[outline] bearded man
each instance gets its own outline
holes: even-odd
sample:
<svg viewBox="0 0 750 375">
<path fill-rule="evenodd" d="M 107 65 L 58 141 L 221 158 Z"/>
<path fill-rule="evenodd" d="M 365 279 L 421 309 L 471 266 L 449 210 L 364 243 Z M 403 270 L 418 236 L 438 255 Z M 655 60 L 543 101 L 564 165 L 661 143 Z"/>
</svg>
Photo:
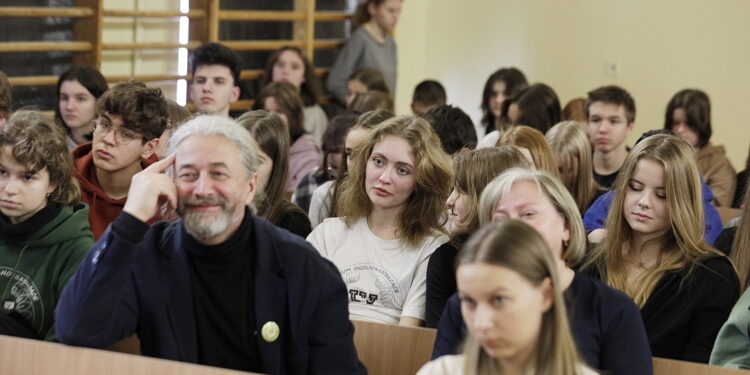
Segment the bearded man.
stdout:
<svg viewBox="0 0 750 375">
<path fill-rule="evenodd" d="M 308 242 L 253 215 L 249 207 L 257 186 L 257 147 L 246 130 L 231 119 L 214 115 L 198 116 L 181 127 L 170 138 L 170 155 L 134 176 L 123 211 L 94 246 L 64 290 L 56 314 L 57 336 L 65 344 L 103 348 L 135 333 L 140 337 L 142 354 L 149 356 L 268 374 L 360 374 L 366 372 L 358 360 L 353 343 L 353 326 L 348 319 L 347 292 L 336 266 L 318 255 Z M 146 225 L 164 207 L 176 210 L 181 220 Z"/>
</svg>

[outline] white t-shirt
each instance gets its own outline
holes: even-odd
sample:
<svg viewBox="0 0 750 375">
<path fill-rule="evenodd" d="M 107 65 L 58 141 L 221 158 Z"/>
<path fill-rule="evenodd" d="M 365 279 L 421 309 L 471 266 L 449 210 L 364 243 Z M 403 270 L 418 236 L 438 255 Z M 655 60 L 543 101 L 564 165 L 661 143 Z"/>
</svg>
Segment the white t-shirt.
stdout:
<svg viewBox="0 0 750 375">
<path fill-rule="evenodd" d="M 328 124 L 328 120 L 326 115 L 322 108 L 316 104 L 315 105 L 303 108 L 304 123 L 303 125 L 306 131 L 312 135 L 318 148 L 322 146 L 322 138 Z"/>
<path fill-rule="evenodd" d="M 308 212 L 309 212 L 308 216 L 311 222 L 312 228 L 316 227 L 326 218 L 330 216 L 333 194 L 333 188 L 334 180 L 328 181 L 322 184 L 315 189 L 312 195 Z"/>
<path fill-rule="evenodd" d="M 328 218 L 316 227 L 307 239 L 323 256 L 331 261 L 337 266 L 348 289 L 350 318 L 360 320 L 392 324 L 398 324 L 402 316 L 406 316 L 424 320 L 425 313 L 426 275 L 429 258 L 436 248 L 449 240 L 446 236 L 439 234 L 425 238 L 418 248 L 409 247 L 399 240 L 384 240 L 377 237 L 370 231 L 366 218 L 361 218 L 349 229 L 341 218 Z"/>
<path fill-rule="evenodd" d="M 415 375 L 459 375 L 464 373 L 464 369 L 465 355 L 444 355 L 425 364 Z M 583 365 L 581 365 L 577 374 L 584 375 L 598 375 L 598 373 L 591 369 Z M 529 374 L 534 374 L 533 369 L 525 372 Z"/>
</svg>

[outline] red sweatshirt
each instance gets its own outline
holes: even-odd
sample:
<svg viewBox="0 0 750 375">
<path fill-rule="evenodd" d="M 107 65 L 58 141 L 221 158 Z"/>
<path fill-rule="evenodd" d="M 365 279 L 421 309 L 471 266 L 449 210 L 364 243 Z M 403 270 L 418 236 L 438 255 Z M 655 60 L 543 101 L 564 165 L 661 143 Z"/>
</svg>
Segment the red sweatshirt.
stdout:
<svg viewBox="0 0 750 375">
<path fill-rule="evenodd" d="M 95 240 L 98 240 L 104 232 L 109 224 L 113 222 L 122 210 L 127 199 L 125 198 L 116 200 L 109 197 L 101 188 L 96 176 L 96 169 L 91 151 L 93 146 L 90 142 L 79 146 L 72 152 L 74 163 L 74 175 L 81 187 L 82 193 L 81 200 L 89 206 L 89 220 Z M 159 160 L 155 153 L 148 159 L 141 160 L 142 167 L 145 168 Z M 157 221 L 153 218 L 149 223 Z"/>
</svg>

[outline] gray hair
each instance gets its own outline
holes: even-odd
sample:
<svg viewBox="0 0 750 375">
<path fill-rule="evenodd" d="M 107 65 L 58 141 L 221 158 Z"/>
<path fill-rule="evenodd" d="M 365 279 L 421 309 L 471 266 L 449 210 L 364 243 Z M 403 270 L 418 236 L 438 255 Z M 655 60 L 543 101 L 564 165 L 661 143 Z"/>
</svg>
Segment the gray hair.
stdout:
<svg viewBox="0 0 750 375">
<path fill-rule="evenodd" d="M 481 226 L 492 221 L 491 217 L 498 200 L 509 193 L 513 185 L 519 182 L 534 182 L 550 201 L 557 211 L 567 222 L 570 233 L 570 239 L 567 248 L 563 249 L 562 257 L 570 267 L 577 264 L 585 257 L 587 243 L 585 231 L 577 205 L 571 194 L 559 179 L 546 170 L 532 170 L 517 168 L 512 168 L 493 179 L 485 188 L 481 194 L 478 212 Z"/>
<path fill-rule="evenodd" d="M 257 169 L 258 165 L 258 147 L 250 134 L 246 129 L 230 118 L 216 115 L 207 114 L 198 116 L 190 120 L 178 128 L 169 139 L 169 154 L 173 153 L 182 141 L 192 136 L 211 136 L 215 135 L 222 136 L 236 145 L 240 152 L 240 156 L 245 167 L 248 177 L 252 175 Z"/>
</svg>

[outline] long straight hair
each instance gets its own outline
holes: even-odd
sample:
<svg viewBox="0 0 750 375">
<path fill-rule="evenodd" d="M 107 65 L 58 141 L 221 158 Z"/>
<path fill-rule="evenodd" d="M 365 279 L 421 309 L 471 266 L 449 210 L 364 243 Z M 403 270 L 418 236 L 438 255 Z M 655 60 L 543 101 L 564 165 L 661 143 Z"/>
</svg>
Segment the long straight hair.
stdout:
<svg viewBox="0 0 750 375">
<path fill-rule="evenodd" d="M 704 217 L 700 177 L 695 160 L 693 148 L 689 143 L 675 136 L 659 134 L 647 138 L 637 144 L 629 154 L 615 182 L 614 187 L 616 192 L 606 222 L 607 236 L 601 245 L 596 247 L 585 267 L 596 267 L 603 281 L 610 286 L 626 293 L 640 308 L 645 304 L 664 273 L 688 267 L 687 280 L 702 260 L 713 255 L 723 255 L 706 243 L 703 238 L 704 228 Z M 624 200 L 637 164 L 640 160 L 649 160 L 662 165 L 665 171 L 665 186 L 670 228 L 664 237 L 658 239 L 660 251 L 655 267 L 629 287 L 625 263 L 625 253 L 633 243 L 633 232 L 623 215 Z"/>
<path fill-rule="evenodd" d="M 583 368 L 571 333 L 556 265 L 551 251 L 539 233 L 528 225 L 518 220 L 507 219 L 497 222 L 492 222 L 479 229 L 469 240 L 460 254 L 459 265 L 482 263 L 508 268 L 516 272 L 536 288 L 547 279 L 551 280 L 554 294 L 553 304 L 543 315 L 537 343 L 529 365 L 539 375 L 572 375 L 579 374 Z M 488 355 L 474 338 L 470 334 L 465 341 L 464 349 L 465 363 L 464 374 L 479 375 L 494 375 L 499 373 L 496 360 Z"/>
<path fill-rule="evenodd" d="M 581 214 L 585 213 L 600 188 L 593 177 L 593 164 L 591 147 L 587 136 L 579 123 L 575 121 L 563 121 L 554 126 L 546 133 L 546 138 L 553 153 L 558 157 L 557 162 L 561 179 L 574 198 Z M 577 165 L 573 179 L 567 178 L 569 170 L 573 169 Z"/>
<path fill-rule="evenodd" d="M 457 223 L 468 233 L 472 233 L 480 227 L 479 214 L 479 199 L 486 186 L 496 177 L 511 168 L 531 168 L 531 163 L 516 146 L 504 145 L 496 147 L 491 147 L 468 151 L 464 153 L 456 154 L 453 159 L 454 174 L 453 187 L 461 194 L 467 196 L 468 200 L 464 219 Z"/>
<path fill-rule="evenodd" d="M 273 68 L 283 52 L 290 51 L 297 54 L 303 63 L 304 75 L 304 80 L 300 87 L 300 95 L 304 106 L 311 106 L 316 105 L 322 96 L 322 90 L 320 81 L 315 72 L 312 64 L 299 47 L 293 46 L 283 46 L 271 54 L 267 60 L 265 70 L 260 82 L 260 87 L 264 87 L 273 81 Z"/>
<path fill-rule="evenodd" d="M 273 163 L 269 179 L 263 191 L 258 193 L 252 202 L 256 210 L 256 214 L 275 224 L 284 212 L 297 207 L 289 202 L 284 196 L 285 187 L 288 177 L 288 164 L 289 136 L 283 121 L 277 116 L 262 110 L 244 112 L 236 121 L 249 131 L 261 151 L 270 157 Z M 301 213 L 303 211 L 297 208 Z"/>
</svg>

